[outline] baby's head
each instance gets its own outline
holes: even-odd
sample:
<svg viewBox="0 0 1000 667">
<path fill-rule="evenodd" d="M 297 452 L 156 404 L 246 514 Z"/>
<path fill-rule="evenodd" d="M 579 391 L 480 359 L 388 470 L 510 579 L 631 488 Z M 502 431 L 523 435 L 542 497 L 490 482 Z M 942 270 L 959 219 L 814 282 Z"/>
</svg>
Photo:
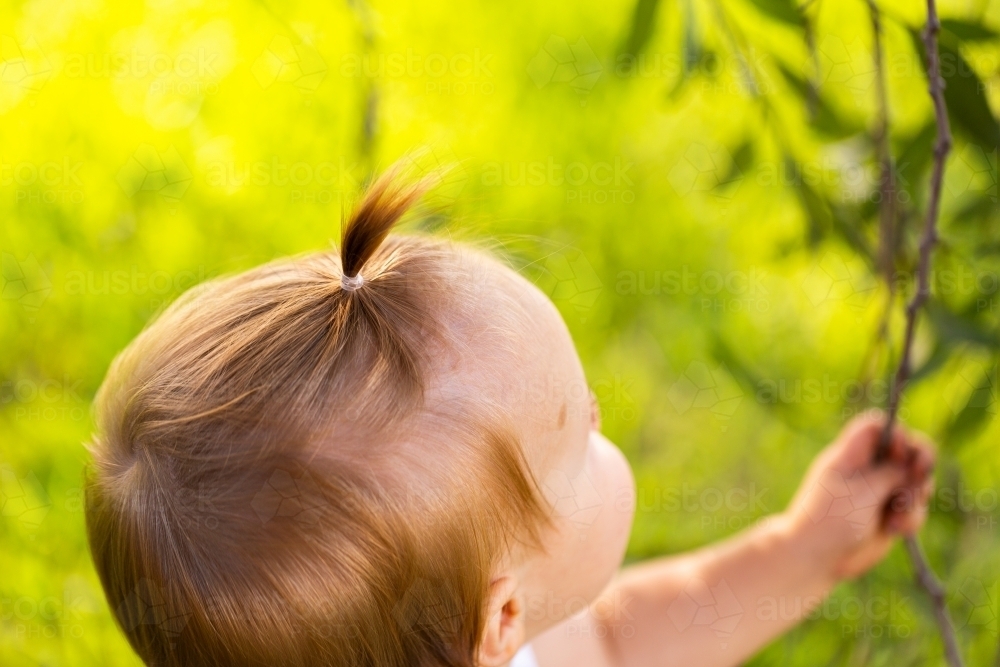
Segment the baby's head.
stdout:
<svg viewBox="0 0 1000 667">
<path fill-rule="evenodd" d="M 88 475 L 86 516 L 91 550 L 111 608 L 136 652 L 150 665 L 294 665 L 463 666 L 504 664 L 522 643 L 595 598 L 620 564 L 631 521 L 633 486 L 627 462 L 597 431 L 597 414 L 569 333 L 552 303 L 530 283 L 485 253 L 445 241 L 387 234 L 427 184 L 401 184 L 393 169 L 371 186 L 345 225 L 340 250 L 278 261 L 192 289 L 161 315 L 115 360 L 98 395 L 93 471 Z M 564 509 L 581 492 L 593 506 L 584 517 Z"/>
</svg>

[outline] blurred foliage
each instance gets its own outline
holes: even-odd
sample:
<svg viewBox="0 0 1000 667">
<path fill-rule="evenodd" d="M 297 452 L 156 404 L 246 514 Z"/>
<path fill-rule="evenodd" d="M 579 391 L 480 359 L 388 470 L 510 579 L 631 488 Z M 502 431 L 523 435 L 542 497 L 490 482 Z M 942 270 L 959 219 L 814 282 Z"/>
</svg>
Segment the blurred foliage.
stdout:
<svg viewBox="0 0 1000 667">
<path fill-rule="evenodd" d="M 373 171 L 408 153 L 419 169 L 452 163 L 450 177 L 410 226 L 466 239 L 486 239 L 552 296 L 570 325 L 604 414 L 605 429 L 632 461 L 641 488 L 630 559 L 684 551 L 734 533 L 786 504 L 812 457 L 851 414 L 884 402 L 901 328 L 900 296 L 909 293 L 934 137 L 919 39 L 924 3 L 895 1 L 882 5 L 891 148 L 896 161 L 900 231 L 893 308 L 880 335 L 889 294 L 875 267 L 880 180 L 873 136 L 878 113 L 868 4 L 819 0 L 638 0 L 604 3 L 432 3 L 296 2 L 17 0 L 0 5 L 0 252 L 2 259 L 0 397 L 0 665 L 137 665 L 137 660 L 113 624 L 86 550 L 80 488 L 93 396 L 111 359 L 163 305 L 196 282 L 331 243 L 343 208 Z M 992 662 L 998 647 L 1000 424 L 996 418 L 1000 247 L 997 171 L 1000 101 L 1000 2 L 996 0 L 943 2 L 942 58 L 956 145 L 948 161 L 931 308 L 918 327 L 916 378 L 904 402 L 903 419 L 937 437 L 943 452 L 924 546 L 945 581 L 969 665 Z M 913 584 L 905 554 L 899 548 L 867 577 L 839 588 L 822 612 L 759 654 L 752 665 L 935 665 L 942 654 L 927 602 Z"/>
</svg>

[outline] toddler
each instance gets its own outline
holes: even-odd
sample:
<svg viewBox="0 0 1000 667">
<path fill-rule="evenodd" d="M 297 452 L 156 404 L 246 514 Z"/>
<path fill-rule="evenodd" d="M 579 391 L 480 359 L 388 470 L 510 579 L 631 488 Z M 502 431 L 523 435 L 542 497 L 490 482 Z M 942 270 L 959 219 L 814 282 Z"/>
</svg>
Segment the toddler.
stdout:
<svg viewBox="0 0 1000 667">
<path fill-rule="evenodd" d="M 279 261 L 190 289 L 139 335 L 113 363 L 97 397 L 97 426 L 86 487 L 86 522 L 93 558 L 112 612 L 137 654 L 150 666 L 557 667 L 737 665 L 809 613 L 840 580 L 861 574 L 884 557 L 896 535 L 917 530 L 925 519 L 933 459 L 927 442 L 897 427 L 887 462 L 872 463 L 884 418 L 874 414 L 857 419 L 816 459 L 788 510 L 718 545 L 621 569 L 634 507 L 634 482 L 624 455 L 600 433 L 599 415 L 568 331 L 552 303 L 525 279 L 483 252 L 447 241 L 388 233 L 431 183 L 407 181 L 393 168 L 370 186 L 344 225 L 340 248 Z M 558 499 L 582 487 L 594 494 L 595 508 L 582 519 L 558 508 Z"/>
</svg>

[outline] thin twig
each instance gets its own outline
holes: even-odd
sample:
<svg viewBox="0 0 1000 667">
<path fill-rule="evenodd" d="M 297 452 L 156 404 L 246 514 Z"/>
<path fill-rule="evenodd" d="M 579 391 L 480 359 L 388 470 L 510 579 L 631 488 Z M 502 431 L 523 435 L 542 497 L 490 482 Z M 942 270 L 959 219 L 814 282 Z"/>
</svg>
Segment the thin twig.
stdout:
<svg viewBox="0 0 1000 667">
<path fill-rule="evenodd" d="M 878 116 L 874 134 L 877 157 L 880 164 L 879 192 L 880 196 L 880 250 L 879 263 L 889 289 L 893 289 L 894 258 L 896 249 L 895 229 L 896 225 L 896 177 L 890 148 L 889 125 L 889 116 L 882 39 L 883 30 L 880 10 L 874 0 L 867 0 L 871 20 L 873 36 L 873 56 L 876 78 Z"/>
<path fill-rule="evenodd" d="M 809 54 L 811 73 L 807 75 L 808 89 L 807 103 L 810 120 L 815 121 L 819 110 L 820 96 L 820 84 L 821 74 L 815 36 L 815 28 L 806 11 L 811 4 L 812 0 L 799 7 L 801 18 L 806 46 Z M 817 15 L 819 11 L 819 3 L 817 3 Z"/>
<path fill-rule="evenodd" d="M 928 0 L 928 23 L 923 35 L 929 62 L 929 87 L 934 106 L 937 125 L 937 137 L 934 149 L 934 161 L 928 205 L 923 233 L 919 249 L 919 259 L 916 272 L 917 289 L 906 309 L 906 325 L 901 357 L 892 388 L 888 407 L 889 414 L 878 453 L 881 460 L 887 454 L 891 431 L 897 415 L 902 391 L 911 374 L 911 353 L 917 313 L 929 297 L 929 273 L 931 254 L 938 239 L 936 226 L 938 217 L 945 159 L 950 150 L 952 141 L 943 93 L 944 82 L 941 76 L 937 40 L 940 24 L 936 13 L 935 0 Z"/>
<path fill-rule="evenodd" d="M 887 290 L 887 301 L 870 347 L 862 366 L 861 377 L 866 384 L 878 372 L 880 352 L 883 348 L 888 351 L 890 347 L 889 326 L 895 296 L 894 273 L 895 267 L 897 215 L 896 202 L 896 178 L 890 143 L 888 99 L 884 61 L 882 13 L 875 0 L 867 0 L 872 30 L 872 50 L 876 81 L 876 98 L 877 114 L 875 127 L 872 133 L 879 165 L 879 250 L 876 261 L 878 271 L 882 274 Z"/>
<path fill-rule="evenodd" d="M 946 657 L 951 667 L 963 667 L 963 661 L 952 621 L 946 603 L 946 591 L 929 565 L 918 540 L 915 536 L 908 536 L 904 542 L 915 571 L 915 578 L 931 599 L 935 616 L 944 644 Z"/>
<path fill-rule="evenodd" d="M 928 62 L 929 92 L 933 103 L 937 128 L 937 136 L 934 148 L 934 161 L 925 223 L 919 249 L 919 259 L 916 272 L 917 289 L 906 309 L 906 324 L 903 345 L 889 401 L 888 416 L 876 457 L 880 461 L 887 456 L 892 429 L 897 416 L 902 392 L 911 374 L 911 354 L 917 313 L 929 297 L 929 275 L 931 255 L 938 238 L 936 226 L 939 212 L 942 181 L 946 158 L 952 143 L 947 110 L 943 94 L 944 82 L 941 75 L 937 37 L 940 25 L 934 0 L 927 0 L 927 24 L 923 36 Z M 914 568 L 917 582 L 928 594 L 932 603 L 936 620 L 944 645 L 946 658 L 951 667 L 962 667 L 963 663 L 954 627 L 947 608 L 945 590 L 928 563 L 917 538 L 911 535 L 905 539 L 905 545 Z"/>
</svg>

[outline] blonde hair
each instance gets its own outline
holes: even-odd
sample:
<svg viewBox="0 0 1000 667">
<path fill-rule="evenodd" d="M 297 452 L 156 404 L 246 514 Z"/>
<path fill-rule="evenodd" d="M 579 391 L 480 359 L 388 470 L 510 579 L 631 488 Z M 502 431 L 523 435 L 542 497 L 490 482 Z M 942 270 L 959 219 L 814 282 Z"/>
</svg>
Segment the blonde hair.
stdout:
<svg viewBox="0 0 1000 667">
<path fill-rule="evenodd" d="M 97 429 L 91 447 L 94 463 L 86 481 L 86 522 L 93 559 L 112 611 L 134 649 L 148 665 L 350 665 L 471 667 L 483 628 L 491 571 L 515 543 L 538 543 L 538 530 L 547 515 L 509 415 L 474 396 L 442 402 L 427 400 L 437 352 L 458 343 L 445 322 L 476 298 L 458 249 L 445 241 L 388 234 L 430 183 L 403 184 L 393 168 L 369 188 L 344 226 L 339 253 L 329 251 L 278 261 L 191 289 L 140 334 L 113 363 L 96 399 Z M 342 278 L 364 276 L 358 289 L 344 289 Z"/>
</svg>

